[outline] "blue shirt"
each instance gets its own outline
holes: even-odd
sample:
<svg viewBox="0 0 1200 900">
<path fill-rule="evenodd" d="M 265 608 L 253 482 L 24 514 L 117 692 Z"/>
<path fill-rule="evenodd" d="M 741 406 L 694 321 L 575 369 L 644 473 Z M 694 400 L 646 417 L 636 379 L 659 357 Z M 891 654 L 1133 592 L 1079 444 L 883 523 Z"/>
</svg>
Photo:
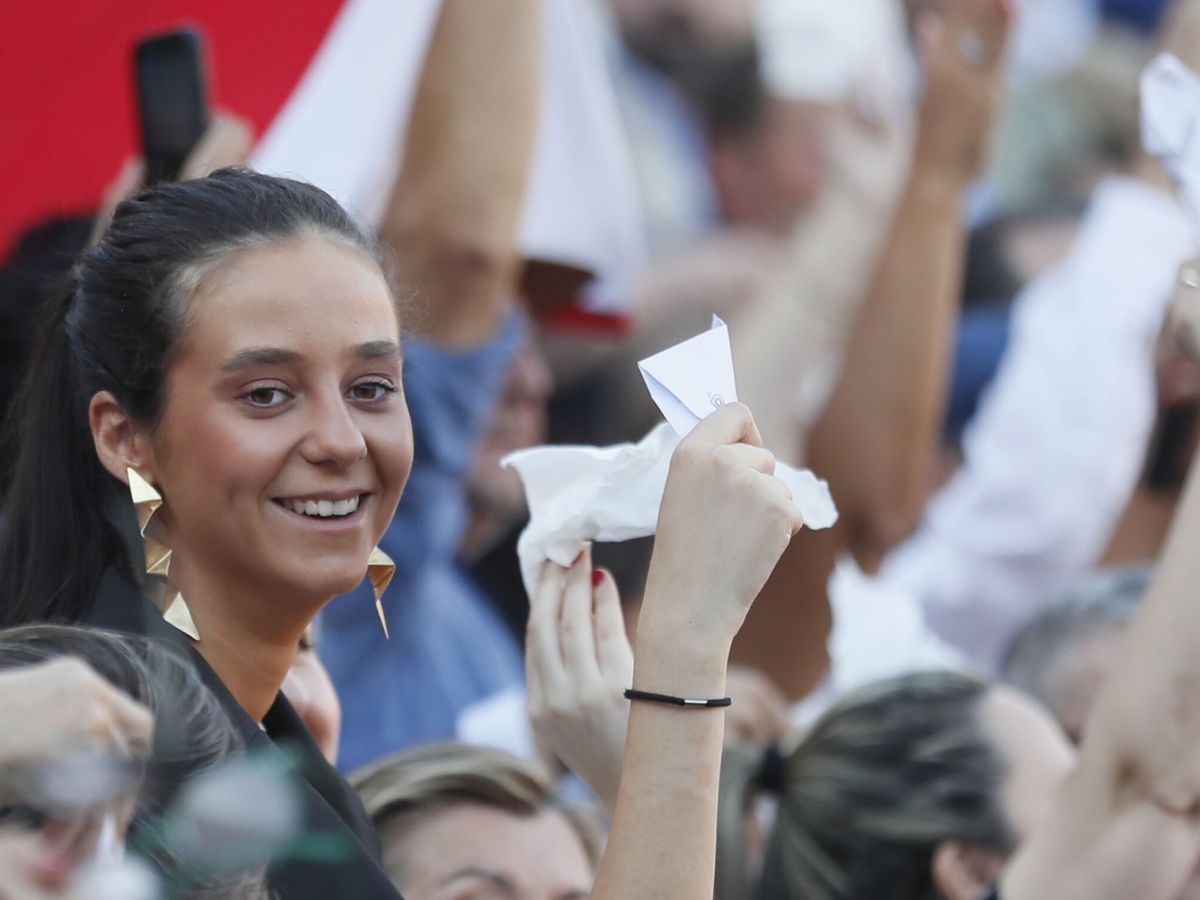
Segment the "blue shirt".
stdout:
<svg viewBox="0 0 1200 900">
<path fill-rule="evenodd" d="M 465 483 L 479 441 L 490 422 L 513 359 L 524 339 L 524 321 L 514 313 L 490 342 L 465 351 L 452 351 L 410 338 L 405 345 L 404 389 L 413 424 L 414 456 L 412 471 L 397 513 L 380 545 L 396 564 L 396 572 L 383 600 L 391 637 L 384 640 L 369 583 L 331 602 L 321 615 L 319 651 L 342 701 L 343 719 L 339 767 L 346 772 L 406 746 L 453 737 L 460 710 L 501 690 L 524 683 L 522 652 L 487 598 L 457 567 L 456 552 L 466 521 Z"/>
</svg>

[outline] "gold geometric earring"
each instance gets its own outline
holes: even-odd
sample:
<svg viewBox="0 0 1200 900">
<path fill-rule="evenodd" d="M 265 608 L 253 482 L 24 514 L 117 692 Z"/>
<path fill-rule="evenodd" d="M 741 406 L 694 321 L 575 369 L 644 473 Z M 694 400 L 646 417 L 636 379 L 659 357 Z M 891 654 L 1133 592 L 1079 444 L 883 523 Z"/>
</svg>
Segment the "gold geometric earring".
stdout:
<svg viewBox="0 0 1200 900">
<path fill-rule="evenodd" d="M 388 626 L 382 600 L 383 595 L 394 575 L 396 566 L 391 558 L 377 546 L 372 552 L 368 562 L 368 576 L 372 584 L 375 598 L 375 607 L 386 639 L 390 639 Z"/>
<path fill-rule="evenodd" d="M 170 583 L 169 572 L 172 550 L 150 530 L 151 521 L 163 502 L 161 494 L 133 468 L 127 468 L 127 479 L 139 526 L 139 532 L 143 540 L 145 559 L 145 569 L 147 574 L 164 577 L 167 584 L 167 593 L 160 609 L 166 622 L 198 642 L 199 635 L 187 605 L 180 592 Z"/>
</svg>

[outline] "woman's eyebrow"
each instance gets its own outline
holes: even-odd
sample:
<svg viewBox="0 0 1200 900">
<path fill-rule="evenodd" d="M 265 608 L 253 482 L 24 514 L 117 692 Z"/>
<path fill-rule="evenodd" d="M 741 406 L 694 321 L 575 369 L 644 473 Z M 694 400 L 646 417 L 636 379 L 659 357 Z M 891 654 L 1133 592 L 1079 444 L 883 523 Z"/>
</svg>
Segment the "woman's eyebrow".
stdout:
<svg viewBox="0 0 1200 900">
<path fill-rule="evenodd" d="M 232 358 L 222 365 L 222 371 L 235 372 L 258 365 L 266 365 L 297 362 L 302 357 L 299 353 L 281 348 L 267 347 L 252 347 L 238 352 Z"/>
<path fill-rule="evenodd" d="M 373 359 L 389 357 L 394 357 L 398 358 L 402 356 L 402 347 L 397 343 L 390 340 L 380 340 L 365 343 L 359 346 L 356 351 L 358 356 L 365 359 Z"/>
</svg>

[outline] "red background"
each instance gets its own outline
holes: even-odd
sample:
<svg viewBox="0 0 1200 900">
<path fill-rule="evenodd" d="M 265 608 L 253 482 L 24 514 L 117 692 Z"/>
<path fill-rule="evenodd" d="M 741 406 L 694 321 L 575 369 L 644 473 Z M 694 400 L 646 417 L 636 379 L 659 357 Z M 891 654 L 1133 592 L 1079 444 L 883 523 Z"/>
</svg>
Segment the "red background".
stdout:
<svg viewBox="0 0 1200 900">
<path fill-rule="evenodd" d="M 138 38 L 184 25 L 198 26 L 206 39 L 211 104 L 249 120 L 258 136 L 276 115 L 305 69 L 344 0 L 293 0 L 288 4 L 247 0 L 0 0 L 0 34 L 5 35 L 5 50 L 0 59 L 0 235 L 0 260 L 7 256 L 14 238 L 25 228 L 54 214 L 92 211 L 127 156 L 137 151 L 138 139 L 133 88 L 132 49 Z"/>
</svg>

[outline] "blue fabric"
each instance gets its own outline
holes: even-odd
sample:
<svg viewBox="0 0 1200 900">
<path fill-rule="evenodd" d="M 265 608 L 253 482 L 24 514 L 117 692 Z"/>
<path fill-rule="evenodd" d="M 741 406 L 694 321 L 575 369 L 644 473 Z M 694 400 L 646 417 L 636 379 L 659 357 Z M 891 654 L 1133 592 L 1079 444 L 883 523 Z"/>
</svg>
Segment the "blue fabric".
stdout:
<svg viewBox="0 0 1200 900">
<path fill-rule="evenodd" d="M 1168 0 L 1102 0 L 1101 9 L 1105 18 L 1116 22 L 1133 26 L 1148 34 L 1153 32 L 1160 26 Z"/>
<path fill-rule="evenodd" d="M 1011 327 L 1011 311 L 1007 306 L 967 308 L 961 316 L 955 341 L 953 370 L 944 426 L 945 438 L 957 441 L 974 414 L 980 399 L 998 370 L 1008 345 Z"/>
<path fill-rule="evenodd" d="M 481 590 L 459 570 L 454 559 L 467 516 L 463 487 L 478 444 L 494 413 L 513 358 L 524 340 L 524 320 L 513 314 L 491 342 L 464 352 L 450 352 L 412 338 L 405 345 L 404 387 L 414 430 L 414 463 L 402 501 L 380 547 L 396 562 L 396 573 L 383 599 L 392 638 L 384 640 L 369 583 L 329 604 L 321 617 L 319 650 L 342 700 L 343 722 L 339 766 L 345 772 L 403 747 L 453 737 L 457 717 L 463 708 L 494 693 L 524 682 L 521 650 Z"/>
</svg>

